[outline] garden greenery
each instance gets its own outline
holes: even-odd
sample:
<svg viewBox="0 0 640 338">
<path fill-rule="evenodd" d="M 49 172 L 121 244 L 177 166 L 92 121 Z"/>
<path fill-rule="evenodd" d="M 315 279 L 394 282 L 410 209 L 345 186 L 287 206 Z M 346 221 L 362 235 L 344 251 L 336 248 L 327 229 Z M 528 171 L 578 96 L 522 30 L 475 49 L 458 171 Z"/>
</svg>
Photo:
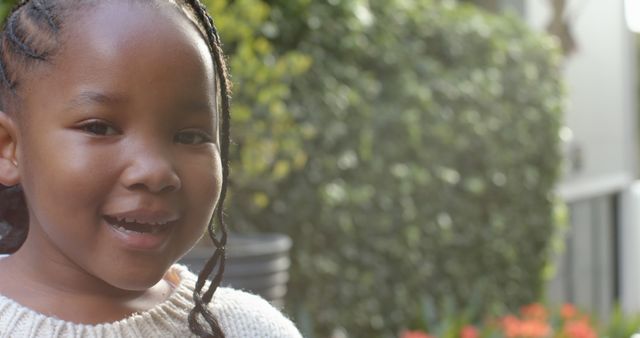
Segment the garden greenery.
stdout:
<svg viewBox="0 0 640 338">
<path fill-rule="evenodd" d="M 267 4 L 259 0 L 204 0 L 211 13 L 216 13 L 216 22 L 224 44 L 224 48 L 230 57 L 230 65 L 234 85 L 232 123 L 232 166 L 233 176 L 230 180 L 230 190 L 231 198 L 239 203 L 238 210 L 245 208 L 261 207 L 267 204 L 268 198 L 265 194 L 281 179 L 288 175 L 290 171 L 303 168 L 307 154 L 302 148 L 303 142 L 308 138 L 308 134 L 298 126 L 287 106 L 286 101 L 291 95 L 291 82 L 294 77 L 306 71 L 311 63 L 310 57 L 296 50 L 276 51 L 268 38 L 278 28 L 267 21 L 271 10 Z M 241 229 L 246 222 L 242 212 L 234 212 L 232 226 Z"/>
<path fill-rule="evenodd" d="M 552 40 L 531 31 L 516 18 L 488 15 L 473 7 L 422 1 L 272 1 L 270 24 L 278 28 L 270 40 L 278 51 L 296 50 L 314 60 L 309 70 L 291 79 L 291 92 L 285 103 L 299 129 L 311 138 L 299 140 L 306 154 L 305 167 L 293 171 L 252 198 L 235 199 L 229 213 L 233 224 L 239 218 L 258 231 L 282 231 L 294 237 L 292 276 L 287 304 L 309 336 L 326 336 L 338 326 L 354 337 L 390 337 L 412 322 L 426 297 L 437 302 L 451 296 L 461 305 L 472 302 L 486 309 L 495 306 L 511 308 L 539 299 L 543 288 L 542 271 L 546 263 L 551 234 L 555 233 L 552 215 L 552 194 L 559 167 L 558 135 L 562 104 L 558 51 Z"/>
</svg>

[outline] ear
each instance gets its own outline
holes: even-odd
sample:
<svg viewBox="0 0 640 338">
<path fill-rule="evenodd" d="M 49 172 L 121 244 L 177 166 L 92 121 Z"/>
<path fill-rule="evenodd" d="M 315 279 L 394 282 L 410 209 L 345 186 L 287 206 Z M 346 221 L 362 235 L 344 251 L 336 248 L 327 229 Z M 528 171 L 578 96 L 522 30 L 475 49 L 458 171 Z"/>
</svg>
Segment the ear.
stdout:
<svg viewBox="0 0 640 338">
<path fill-rule="evenodd" d="M 17 130 L 16 125 L 12 119 L 4 112 L 0 111 L 0 184 L 7 186 L 13 186 L 19 183 L 19 175 L 16 152 L 16 140 Z"/>
</svg>

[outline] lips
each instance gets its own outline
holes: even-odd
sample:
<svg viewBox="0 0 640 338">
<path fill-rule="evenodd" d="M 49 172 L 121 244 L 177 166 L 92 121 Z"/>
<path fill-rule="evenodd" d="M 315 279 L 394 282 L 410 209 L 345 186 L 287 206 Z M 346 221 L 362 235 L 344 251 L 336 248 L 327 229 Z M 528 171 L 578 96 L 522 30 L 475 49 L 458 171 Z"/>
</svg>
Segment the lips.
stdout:
<svg viewBox="0 0 640 338">
<path fill-rule="evenodd" d="M 124 212 L 117 212 L 105 214 L 102 217 L 105 223 L 113 237 L 118 243 L 128 250 L 132 250 L 138 252 L 156 252 L 163 249 L 170 240 L 174 229 L 180 218 L 178 213 L 168 209 L 137 209 Z"/>
</svg>

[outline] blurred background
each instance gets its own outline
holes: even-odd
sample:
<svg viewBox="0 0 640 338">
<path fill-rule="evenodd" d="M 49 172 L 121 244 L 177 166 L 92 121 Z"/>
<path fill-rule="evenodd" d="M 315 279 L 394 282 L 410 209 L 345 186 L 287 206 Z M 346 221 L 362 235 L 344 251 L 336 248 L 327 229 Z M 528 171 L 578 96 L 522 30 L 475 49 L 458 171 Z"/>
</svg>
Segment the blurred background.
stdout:
<svg viewBox="0 0 640 338">
<path fill-rule="evenodd" d="M 282 305 L 307 337 L 574 337 L 628 337 L 640 327 L 640 187 L 638 183 L 638 34 L 640 27 L 640 0 L 211 0 L 205 1 L 219 29 L 230 64 L 234 85 L 231 196 L 227 206 L 227 221 L 235 233 L 256 234 L 283 233 L 291 238 Z M 0 14 L 3 18 L 15 1 L 1 0 Z"/>
</svg>

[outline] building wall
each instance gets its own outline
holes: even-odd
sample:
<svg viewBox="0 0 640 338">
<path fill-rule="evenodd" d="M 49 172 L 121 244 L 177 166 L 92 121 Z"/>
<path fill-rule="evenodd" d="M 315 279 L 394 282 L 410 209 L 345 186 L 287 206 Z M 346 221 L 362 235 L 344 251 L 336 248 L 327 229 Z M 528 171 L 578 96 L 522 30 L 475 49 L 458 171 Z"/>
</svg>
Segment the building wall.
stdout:
<svg viewBox="0 0 640 338">
<path fill-rule="evenodd" d="M 565 60 L 563 71 L 567 86 L 568 99 L 566 114 L 566 124 L 571 131 L 572 139 L 568 147 L 568 170 L 558 191 L 568 201 L 579 200 L 624 190 L 636 179 L 637 148 L 636 137 L 635 44 L 634 36 L 626 26 L 623 1 L 595 0 L 569 0 L 566 15 L 578 49 Z M 529 0 L 524 14 L 532 26 L 541 30 L 545 28 L 551 17 L 548 0 Z"/>
<path fill-rule="evenodd" d="M 637 176 L 636 67 L 635 38 L 626 26 L 623 1 L 597 0 L 568 0 L 566 16 L 577 45 L 577 50 L 567 58 L 563 66 L 563 73 L 566 81 L 568 98 L 565 122 L 567 127 L 562 134 L 566 141 L 565 148 L 566 168 L 558 193 L 570 207 L 570 227 L 566 234 L 564 250 L 555 257 L 558 272 L 548 287 L 548 300 L 559 302 L 571 301 L 598 313 L 605 319 L 615 302 L 621 301 L 629 312 L 640 311 L 640 292 L 636 296 L 629 287 L 635 279 L 640 280 L 640 250 L 632 249 L 640 246 L 640 217 L 640 188 L 637 199 L 628 193 Z M 527 21 L 537 29 L 543 30 L 550 21 L 549 0 L 527 0 L 524 12 Z"/>
</svg>

